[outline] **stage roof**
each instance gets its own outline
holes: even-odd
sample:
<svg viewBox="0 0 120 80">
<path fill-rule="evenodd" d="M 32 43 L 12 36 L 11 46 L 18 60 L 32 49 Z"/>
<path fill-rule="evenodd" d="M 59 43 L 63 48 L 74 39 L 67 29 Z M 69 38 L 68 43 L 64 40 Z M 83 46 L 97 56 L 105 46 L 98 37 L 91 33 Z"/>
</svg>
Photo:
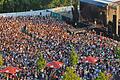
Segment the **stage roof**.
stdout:
<svg viewBox="0 0 120 80">
<path fill-rule="evenodd" d="M 103 6 L 103 7 L 111 3 L 114 3 L 120 1 L 120 0 L 81 0 L 79 1 L 83 2 L 96 5 L 99 6 Z"/>
</svg>

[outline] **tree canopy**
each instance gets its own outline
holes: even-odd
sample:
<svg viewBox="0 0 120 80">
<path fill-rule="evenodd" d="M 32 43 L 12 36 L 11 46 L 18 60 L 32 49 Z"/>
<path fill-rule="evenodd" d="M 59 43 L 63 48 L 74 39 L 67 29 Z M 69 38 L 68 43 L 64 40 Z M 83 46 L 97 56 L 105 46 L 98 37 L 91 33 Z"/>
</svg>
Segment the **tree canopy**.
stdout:
<svg viewBox="0 0 120 80">
<path fill-rule="evenodd" d="M 73 66 L 77 64 L 78 62 L 78 56 L 76 52 L 75 51 L 74 47 L 70 48 L 73 49 L 71 51 L 70 58 L 71 66 Z"/>
<path fill-rule="evenodd" d="M 4 65 L 3 64 L 3 58 L 1 53 L 0 55 L 0 66 Z"/>
<path fill-rule="evenodd" d="M 37 61 L 37 67 L 39 71 L 45 68 L 46 62 L 46 61 L 43 57 L 43 56 L 39 51 L 39 55 L 40 55 L 38 60 Z"/>
<path fill-rule="evenodd" d="M 63 77 L 63 80 L 81 80 L 79 76 L 77 76 L 77 73 L 76 75 L 75 70 L 69 67 L 67 67 L 66 71 Z"/>
<path fill-rule="evenodd" d="M 70 5 L 70 1 L 72 0 L 0 0 L 0 11 L 1 13 L 6 12 L 19 12 L 23 11 L 38 10 L 39 9 L 40 10 L 41 9 L 52 8 L 60 6 L 65 6 Z"/>
<path fill-rule="evenodd" d="M 99 75 L 95 80 L 110 80 L 111 76 L 112 75 L 106 75 L 105 72 L 100 72 Z"/>
<path fill-rule="evenodd" d="M 117 56 L 117 58 L 120 58 L 120 47 L 117 47 L 115 51 L 115 53 Z"/>
</svg>

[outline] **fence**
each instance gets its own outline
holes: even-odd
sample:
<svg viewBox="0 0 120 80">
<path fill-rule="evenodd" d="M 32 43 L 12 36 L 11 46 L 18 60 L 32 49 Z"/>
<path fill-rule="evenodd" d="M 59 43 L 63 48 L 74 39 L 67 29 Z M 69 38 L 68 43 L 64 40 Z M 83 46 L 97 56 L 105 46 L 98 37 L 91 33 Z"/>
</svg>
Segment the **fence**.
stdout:
<svg viewBox="0 0 120 80">
<path fill-rule="evenodd" d="M 10 13 L 4 13 L 0 14 L 0 17 L 11 17 L 24 16 L 35 16 L 39 15 L 44 16 L 52 14 L 50 13 L 53 12 L 62 12 L 71 11 L 71 7 L 73 6 L 69 6 L 65 7 L 61 7 L 50 9 L 41 10 L 33 11 L 20 12 Z M 50 10 L 51 12 L 49 12 Z"/>
</svg>

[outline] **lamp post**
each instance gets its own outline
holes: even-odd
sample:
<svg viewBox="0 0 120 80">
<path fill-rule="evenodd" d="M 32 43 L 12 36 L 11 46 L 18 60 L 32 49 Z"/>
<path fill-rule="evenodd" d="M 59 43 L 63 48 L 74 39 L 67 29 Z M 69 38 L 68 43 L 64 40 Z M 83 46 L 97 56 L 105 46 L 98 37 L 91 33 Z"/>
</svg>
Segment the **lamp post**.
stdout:
<svg viewBox="0 0 120 80">
<path fill-rule="evenodd" d="M 80 0 L 78 0 L 78 6 L 79 18 L 79 23 L 80 21 Z"/>
<path fill-rule="evenodd" d="M 75 1 L 71 0 L 71 6 L 73 6 L 73 7 L 75 11 L 74 10 L 75 14 L 73 15 L 75 15 L 75 19 L 76 19 L 78 23 L 80 20 L 80 0 L 73 0 Z M 77 18 L 76 16 L 77 14 Z"/>
<path fill-rule="evenodd" d="M 119 20 L 119 6 L 115 6 L 117 7 L 116 16 L 117 16 L 116 21 L 116 35 L 118 35 L 118 30 L 119 22 L 118 24 Z"/>
<path fill-rule="evenodd" d="M 71 0 L 71 3 L 70 3 L 72 7 L 72 2 L 74 1 Z"/>
</svg>

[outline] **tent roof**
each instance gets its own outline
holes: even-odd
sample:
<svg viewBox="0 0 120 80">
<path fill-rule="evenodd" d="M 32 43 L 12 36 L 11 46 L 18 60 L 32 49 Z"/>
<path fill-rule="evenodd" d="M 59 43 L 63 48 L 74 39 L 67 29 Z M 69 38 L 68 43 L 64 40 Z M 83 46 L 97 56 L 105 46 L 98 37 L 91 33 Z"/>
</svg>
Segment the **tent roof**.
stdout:
<svg viewBox="0 0 120 80">
<path fill-rule="evenodd" d="M 83 2 L 96 5 L 99 6 L 105 6 L 111 3 L 114 3 L 120 1 L 120 0 L 81 0 L 79 1 Z"/>
</svg>

